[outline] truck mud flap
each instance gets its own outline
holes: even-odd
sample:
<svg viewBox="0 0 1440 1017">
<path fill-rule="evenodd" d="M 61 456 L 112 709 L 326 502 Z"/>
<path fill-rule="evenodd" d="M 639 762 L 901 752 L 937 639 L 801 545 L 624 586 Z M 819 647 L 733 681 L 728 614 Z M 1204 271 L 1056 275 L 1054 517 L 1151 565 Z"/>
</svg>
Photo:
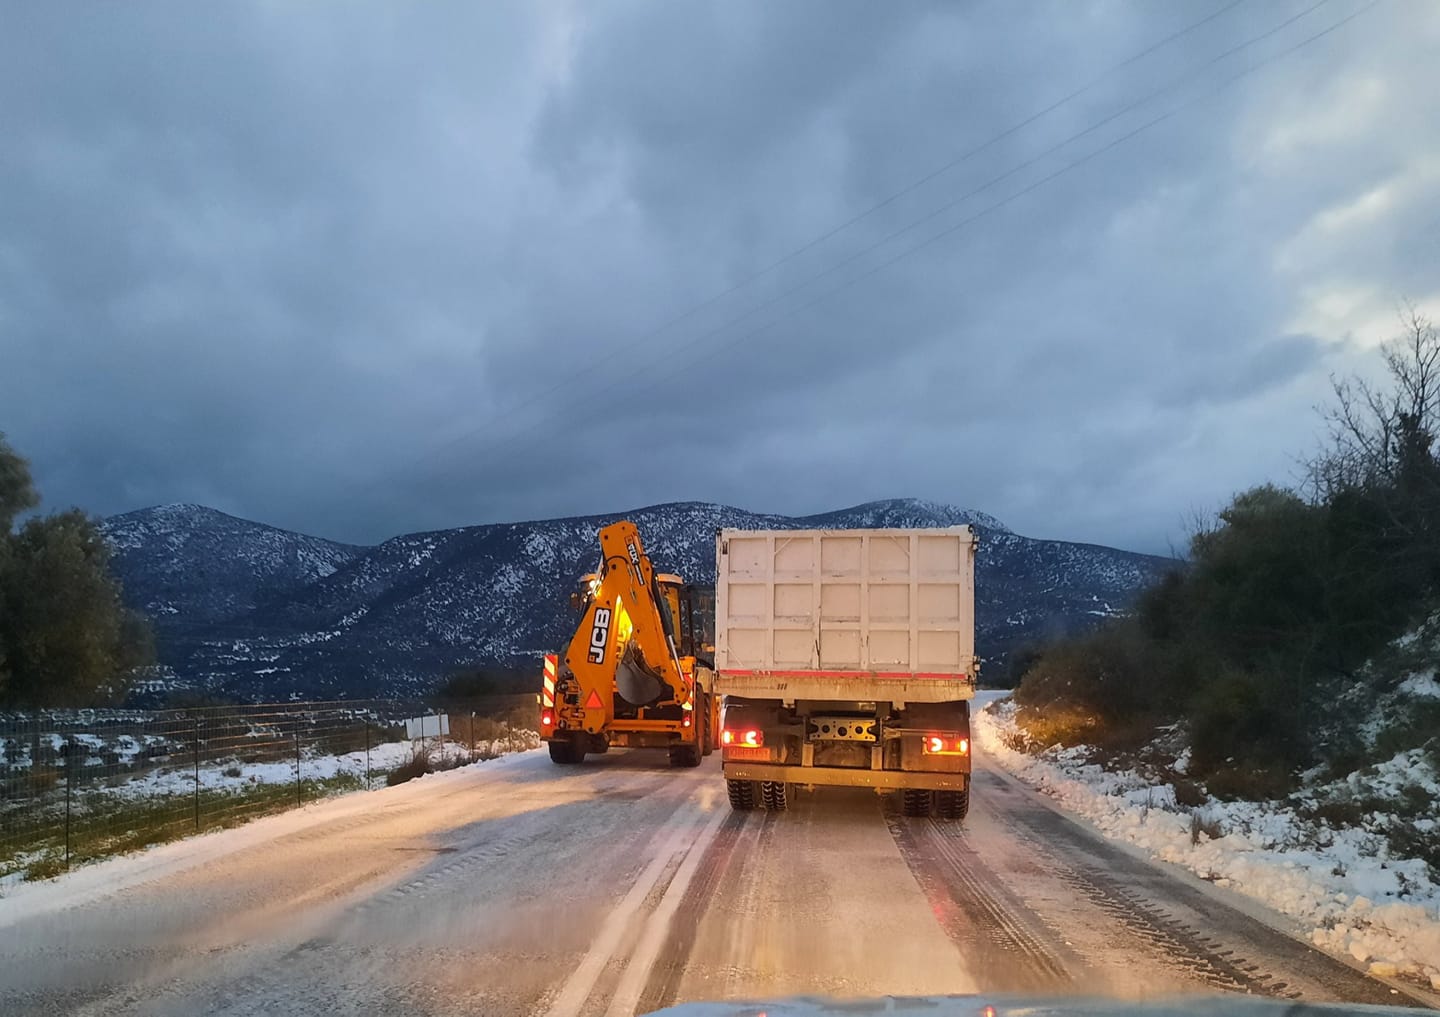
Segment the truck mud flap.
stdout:
<svg viewBox="0 0 1440 1017">
<path fill-rule="evenodd" d="M 808 767 L 728 761 L 723 764 L 723 772 L 726 780 L 747 780 L 830 786 L 863 787 L 885 790 L 912 788 L 934 790 L 965 790 L 969 785 L 970 777 L 969 773 L 946 773 L 872 770 L 856 768 Z"/>
</svg>

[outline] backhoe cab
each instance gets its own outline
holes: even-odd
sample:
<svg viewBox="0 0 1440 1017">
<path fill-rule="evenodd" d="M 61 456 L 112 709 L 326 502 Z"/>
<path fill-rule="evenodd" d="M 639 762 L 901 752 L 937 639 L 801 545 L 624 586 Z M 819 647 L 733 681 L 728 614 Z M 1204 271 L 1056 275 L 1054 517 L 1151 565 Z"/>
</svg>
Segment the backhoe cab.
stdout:
<svg viewBox="0 0 1440 1017">
<path fill-rule="evenodd" d="M 547 655 L 541 697 L 541 732 L 555 763 L 579 763 L 587 753 L 602 753 L 612 746 L 668 748 L 672 765 L 694 766 L 712 750 L 718 710 L 713 692 L 713 588 L 689 586 L 678 575 L 656 574 L 633 523 L 621 521 L 599 531 L 602 554 L 600 570 L 583 577 L 570 602 L 582 612 L 579 625 L 564 654 Z"/>
</svg>

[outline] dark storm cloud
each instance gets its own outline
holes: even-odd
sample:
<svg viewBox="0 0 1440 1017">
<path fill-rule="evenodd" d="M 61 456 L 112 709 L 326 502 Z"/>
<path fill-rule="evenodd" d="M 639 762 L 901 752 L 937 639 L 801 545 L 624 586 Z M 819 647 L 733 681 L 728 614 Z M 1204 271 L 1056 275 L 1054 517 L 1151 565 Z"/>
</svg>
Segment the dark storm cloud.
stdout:
<svg viewBox="0 0 1440 1017">
<path fill-rule="evenodd" d="M 1240 4 L 845 231 L 659 333 L 656 329 L 1212 10 L 1132 4 L 776 4 L 254 5 L 195 10 L 185 4 L 17 8 L 0 43 L 0 426 L 31 459 L 49 502 L 106 512 L 183 499 L 342 539 L 373 540 L 402 530 L 705 498 L 776 511 L 815 511 L 872 498 L 914 495 L 984 508 L 1025 532 L 1161 550 L 1188 510 L 1285 471 L 1308 443 L 1329 372 L 1350 369 L 1390 328 L 1397 298 L 1440 299 L 1421 256 L 1440 209 L 1440 150 L 1425 123 L 1440 16 L 1425 3 L 1387 5 L 991 213 L 989 206 L 1359 8 L 1336 0 L 1212 67 L 1207 62 L 1310 6 Z M 809 308 L 800 304 L 981 211 L 974 223 Z M 1048 150 L 1177 78 L 1160 98 L 1048 154 Z M 953 201 L 954 206 L 870 254 L 866 247 Z"/>
</svg>

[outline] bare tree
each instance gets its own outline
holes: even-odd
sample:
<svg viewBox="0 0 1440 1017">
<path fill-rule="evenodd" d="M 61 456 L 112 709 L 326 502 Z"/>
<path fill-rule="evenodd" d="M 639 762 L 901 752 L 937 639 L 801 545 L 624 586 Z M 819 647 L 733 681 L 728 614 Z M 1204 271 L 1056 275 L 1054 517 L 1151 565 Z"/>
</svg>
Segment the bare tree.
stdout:
<svg viewBox="0 0 1440 1017">
<path fill-rule="evenodd" d="M 1327 424 L 1329 446 L 1308 465 L 1309 480 L 1314 494 L 1323 499 L 1349 489 L 1400 486 L 1413 471 L 1417 458 L 1432 456 L 1430 445 L 1440 426 L 1440 333 L 1429 318 L 1408 303 L 1402 315 L 1402 333 L 1381 347 L 1390 383 L 1382 388 L 1358 378 L 1331 379 L 1336 403 L 1321 412 Z"/>
</svg>

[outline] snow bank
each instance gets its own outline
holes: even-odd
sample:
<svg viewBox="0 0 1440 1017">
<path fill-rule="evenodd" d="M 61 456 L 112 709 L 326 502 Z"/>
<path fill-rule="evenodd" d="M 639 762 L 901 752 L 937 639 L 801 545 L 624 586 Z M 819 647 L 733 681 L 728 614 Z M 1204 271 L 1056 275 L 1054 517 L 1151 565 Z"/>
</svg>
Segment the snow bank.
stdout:
<svg viewBox="0 0 1440 1017">
<path fill-rule="evenodd" d="M 1360 828 L 1335 829 L 1305 820 L 1284 803 L 1210 802 L 1193 810 L 1177 804 L 1173 785 L 1152 783 L 1133 771 L 1109 771 L 1089 762 L 1086 749 L 1050 750 L 1037 756 L 1009 748 L 1016 734 L 1013 701 L 1003 700 L 977 713 L 972 720 L 973 737 L 986 756 L 1094 825 L 1108 837 L 1141 847 L 1157 859 L 1181 865 L 1204 878 L 1253 898 L 1305 925 L 1316 946 L 1367 965 L 1375 975 L 1411 975 L 1440 990 L 1440 890 L 1420 860 L 1390 858 L 1386 840 Z M 1440 786 L 1418 753 L 1402 753 L 1365 778 L 1367 784 L 1427 786 L 1440 796 Z"/>
</svg>

